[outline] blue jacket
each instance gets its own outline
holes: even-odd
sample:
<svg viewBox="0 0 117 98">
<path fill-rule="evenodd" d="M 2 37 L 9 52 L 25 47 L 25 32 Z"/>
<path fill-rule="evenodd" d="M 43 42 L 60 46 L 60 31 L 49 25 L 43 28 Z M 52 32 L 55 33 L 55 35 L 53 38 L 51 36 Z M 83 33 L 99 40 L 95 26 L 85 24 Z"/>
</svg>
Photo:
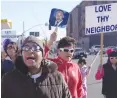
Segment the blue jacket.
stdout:
<svg viewBox="0 0 117 98">
<path fill-rule="evenodd" d="M 14 68 L 15 65 L 14 64 L 10 58 L 11 57 L 6 57 L 1 66 L 1 67 L 5 74 L 6 73 L 10 71 Z"/>
</svg>

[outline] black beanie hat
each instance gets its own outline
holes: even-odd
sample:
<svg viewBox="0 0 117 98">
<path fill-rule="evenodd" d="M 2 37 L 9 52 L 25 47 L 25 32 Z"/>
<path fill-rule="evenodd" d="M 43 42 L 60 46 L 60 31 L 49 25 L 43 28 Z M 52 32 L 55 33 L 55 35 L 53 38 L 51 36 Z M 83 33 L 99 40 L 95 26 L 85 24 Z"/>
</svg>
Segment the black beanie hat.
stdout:
<svg viewBox="0 0 117 98">
<path fill-rule="evenodd" d="M 117 52 L 116 51 L 112 51 L 109 55 L 109 57 L 117 57 Z"/>
</svg>

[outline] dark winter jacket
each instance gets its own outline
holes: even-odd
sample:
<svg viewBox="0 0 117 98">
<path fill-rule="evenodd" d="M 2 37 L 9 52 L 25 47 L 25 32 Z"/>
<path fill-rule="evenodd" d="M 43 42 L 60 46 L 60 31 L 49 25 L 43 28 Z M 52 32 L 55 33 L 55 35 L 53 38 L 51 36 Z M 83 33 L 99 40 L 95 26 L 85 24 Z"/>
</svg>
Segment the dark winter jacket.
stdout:
<svg viewBox="0 0 117 98">
<path fill-rule="evenodd" d="M 102 94 L 109 96 L 111 96 L 113 98 L 117 98 L 117 70 L 115 70 L 113 69 L 111 64 L 109 63 L 107 63 L 103 65 L 104 71 L 104 73 L 102 85 Z"/>
<path fill-rule="evenodd" d="M 18 57 L 16 60 L 16 69 L 15 69 L 11 72 L 8 73 L 3 77 L 1 87 L 2 85 L 1 92 L 1 98 L 71 98 L 71 96 L 67 86 L 64 80 L 63 79 L 62 75 L 57 70 L 57 65 L 49 61 L 45 61 L 45 63 L 41 65 L 42 69 L 42 73 L 40 77 L 36 79 L 36 83 L 34 83 L 34 80 L 27 74 L 28 70 L 23 61 L 21 57 Z"/>
<path fill-rule="evenodd" d="M 15 66 L 11 59 L 9 58 L 11 57 L 6 57 L 4 61 L 2 62 L 1 67 L 2 71 L 2 75 L 13 70 Z"/>
</svg>

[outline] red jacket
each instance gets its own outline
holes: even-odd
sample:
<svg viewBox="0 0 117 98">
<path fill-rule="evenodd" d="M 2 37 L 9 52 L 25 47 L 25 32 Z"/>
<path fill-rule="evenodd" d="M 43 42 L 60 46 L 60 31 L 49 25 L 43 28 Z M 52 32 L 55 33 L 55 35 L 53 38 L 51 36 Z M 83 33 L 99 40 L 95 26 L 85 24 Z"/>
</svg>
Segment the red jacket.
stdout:
<svg viewBox="0 0 117 98">
<path fill-rule="evenodd" d="M 67 62 L 67 61 L 64 60 L 60 57 L 58 57 L 53 59 L 47 58 L 50 60 L 54 62 L 58 65 L 58 69 L 63 75 L 65 80 L 68 85 L 69 88 L 72 95 L 72 98 L 82 98 L 83 94 L 82 81 L 80 70 L 77 64 L 72 62 L 72 61 Z M 46 53 L 50 50 L 46 47 L 45 46 L 45 51 L 46 55 L 45 56 L 48 54 Z"/>
<path fill-rule="evenodd" d="M 98 68 L 96 75 L 95 76 L 96 80 L 99 80 L 103 78 L 104 74 L 104 68 L 102 68 L 101 72 Z"/>
</svg>

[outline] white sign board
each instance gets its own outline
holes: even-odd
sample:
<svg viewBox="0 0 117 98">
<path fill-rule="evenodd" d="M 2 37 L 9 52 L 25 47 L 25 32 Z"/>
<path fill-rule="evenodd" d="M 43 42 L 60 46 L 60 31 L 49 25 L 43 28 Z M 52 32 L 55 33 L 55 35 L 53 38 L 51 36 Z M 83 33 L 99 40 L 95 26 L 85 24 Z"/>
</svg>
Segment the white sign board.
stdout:
<svg viewBox="0 0 117 98">
<path fill-rule="evenodd" d="M 17 42 L 17 38 L 16 31 L 15 30 L 7 29 L 5 30 L 1 30 L 1 42 L 2 42 L 6 39 L 10 39 L 14 42 Z"/>
<path fill-rule="evenodd" d="M 117 31 L 117 3 L 110 3 L 108 4 L 96 5 L 90 6 L 86 6 L 85 9 L 85 35 L 88 35 L 101 33 L 112 32 Z"/>
</svg>

